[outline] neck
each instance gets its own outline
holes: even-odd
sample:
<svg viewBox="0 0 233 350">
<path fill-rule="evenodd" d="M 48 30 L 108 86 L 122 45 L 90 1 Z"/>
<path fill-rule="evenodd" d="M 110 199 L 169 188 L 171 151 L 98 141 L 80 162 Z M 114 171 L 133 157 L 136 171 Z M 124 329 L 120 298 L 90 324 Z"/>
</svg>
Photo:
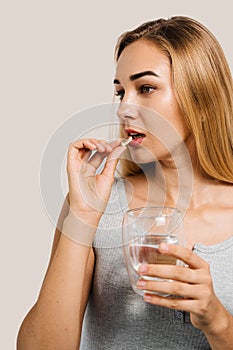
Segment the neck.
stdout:
<svg viewBox="0 0 233 350">
<path fill-rule="evenodd" d="M 185 213 L 188 208 L 194 208 L 208 203 L 208 201 L 212 201 L 215 194 L 212 190 L 216 186 L 212 186 L 221 183 L 219 181 L 208 178 L 203 174 L 197 161 L 196 162 L 197 157 L 191 157 L 189 151 L 184 154 L 177 153 L 177 155 L 172 157 L 172 160 L 161 161 L 156 164 L 155 168 L 149 170 L 146 174 L 149 188 L 148 189 L 148 194 L 150 194 L 150 198 L 156 198 L 159 202 L 167 205 L 176 207 Z"/>
</svg>

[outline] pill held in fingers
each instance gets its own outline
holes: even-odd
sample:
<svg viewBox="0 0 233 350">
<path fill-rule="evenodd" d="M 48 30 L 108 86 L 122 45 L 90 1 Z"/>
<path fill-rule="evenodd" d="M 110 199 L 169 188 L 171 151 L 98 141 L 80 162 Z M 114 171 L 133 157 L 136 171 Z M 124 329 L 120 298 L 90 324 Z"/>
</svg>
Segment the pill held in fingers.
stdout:
<svg viewBox="0 0 233 350">
<path fill-rule="evenodd" d="M 127 146 L 132 140 L 133 139 L 132 136 L 129 136 L 129 137 L 121 141 L 121 146 Z"/>
</svg>

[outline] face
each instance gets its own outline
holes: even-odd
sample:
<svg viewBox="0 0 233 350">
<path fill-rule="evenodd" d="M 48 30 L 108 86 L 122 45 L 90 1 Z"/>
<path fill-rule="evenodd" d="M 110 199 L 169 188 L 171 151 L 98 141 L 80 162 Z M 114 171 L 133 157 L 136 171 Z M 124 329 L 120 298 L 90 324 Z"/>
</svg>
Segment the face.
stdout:
<svg viewBox="0 0 233 350">
<path fill-rule="evenodd" d="M 122 125 L 126 137 L 131 135 L 133 139 L 129 146 L 132 159 L 136 162 L 140 163 L 151 162 L 157 160 L 164 161 L 169 159 L 178 145 L 187 139 L 188 133 L 183 122 L 183 118 L 176 100 L 172 85 L 171 67 L 170 62 L 166 55 L 153 43 L 147 41 L 139 40 L 125 48 L 121 54 L 117 63 L 114 82 L 115 90 L 115 94 L 120 101 L 118 112 L 118 116 Z"/>
</svg>

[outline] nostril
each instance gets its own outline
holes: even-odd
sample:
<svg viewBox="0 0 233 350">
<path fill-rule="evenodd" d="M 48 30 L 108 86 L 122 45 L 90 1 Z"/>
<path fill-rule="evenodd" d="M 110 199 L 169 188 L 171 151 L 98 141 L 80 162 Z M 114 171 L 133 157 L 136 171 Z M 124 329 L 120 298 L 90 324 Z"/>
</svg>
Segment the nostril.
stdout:
<svg viewBox="0 0 233 350">
<path fill-rule="evenodd" d="M 132 104 L 121 102 L 121 103 L 118 109 L 117 113 L 118 117 L 125 120 L 126 119 L 136 119 L 137 117 L 138 112 L 137 111 L 137 106 Z"/>
<path fill-rule="evenodd" d="M 126 115 L 122 118 L 127 119 L 131 119 L 132 120 L 136 118 L 135 116 L 131 115 Z"/>
<path fill-rule="evenodd" d="M 120 112 L 119 109 L 117 113 L 118 118 L 125 120 L 126 119 L 136 119 L 136 116 L 132 114 Z"/>
</svg>

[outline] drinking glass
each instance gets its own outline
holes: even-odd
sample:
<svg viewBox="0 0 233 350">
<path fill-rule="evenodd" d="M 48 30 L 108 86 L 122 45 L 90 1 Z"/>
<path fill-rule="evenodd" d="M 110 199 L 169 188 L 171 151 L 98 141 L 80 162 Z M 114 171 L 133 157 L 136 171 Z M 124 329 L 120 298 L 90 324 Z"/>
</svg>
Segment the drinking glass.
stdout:
<svg viewBox="0 0 233 350">
<path fill-rule="evenodd" d="M 142 295 L 147 291 L 138 289 L 136 284 L 139 278 L 138 269 L 141 264 L 154 264 L 177 265 L 183 265 L 183 263 L 174 257 L 161 254 L 158 249 L 160 243 L 175 244 L 184 245 L 184 241 L 182 223 L 182 215 L 176 208 L 164 206 L 154 206 L 152 207 L 144 207 L 132 209 L 125 212 L 123 220 L 122 233 L 123 250 L 126 267 L 131 285 L 134 291 L 140 295 Z M 143 275 L 142 279 L 157 281 L 169 281 L 165 279 Z M 164 296 L 168 296 L 168 294 L 153 292 L 154 294 L 158 294 Z"/>
</svg>

